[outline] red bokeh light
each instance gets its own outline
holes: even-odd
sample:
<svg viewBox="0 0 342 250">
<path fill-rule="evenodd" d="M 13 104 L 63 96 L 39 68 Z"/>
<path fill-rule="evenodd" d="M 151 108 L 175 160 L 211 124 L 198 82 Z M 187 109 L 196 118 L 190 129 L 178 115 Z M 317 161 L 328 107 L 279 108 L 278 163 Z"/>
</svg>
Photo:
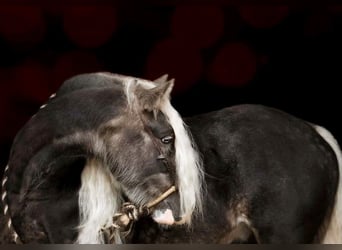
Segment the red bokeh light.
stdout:
<svg viewBox="0 0 342 250">
<path fill-rule="evenodd" d="M 332 23 L 333 23 L 331 15 L 327 11 L 323 11 L 317 10 L 318 11 L 313 11 L 306 21 L 305 25 L 304 26 L 304 33 L 307 35 L 312 36 L 316 36 L 321 34 L 325 32 L 328 32 L 332 30 Z"/>
<path fill-rule="evenodd" d="M 0 140 L 2 140 L 5 138 L 7 138 L 8 128 L 7 130 L 8 118 L 10 111 L 10 107 L 7 92 L 6 94 L 7 90 L 3 87 L 5 86 L 0 85 L 1 96 L 0 101 Z"/>
<path fill-rule="evenodd" d="M 261 64 L 261 65 L 266 64 L 269 62 L 269 56 L 265 55 L 259 55 L 258 59 L 257 57 L 257 62 Z"/>
<path fill-rule="evenodd" d="M 253 27 L 258 28 L 269 28 L 273 27 L 283 20 L 287 16 L 289 12 L 289 7 L 284 5 L 244 5 L 239 7 L 240 16 L 241 16 L 243 20 Z"/>
<path fill-rule="evenodd" d="M 45 34 L 46 28 L 46 20 L 44 19 L 43 12 L 41 8 L 37 6 L 27 5 L 5 5 L 0 7 L 0 32 L 3 37 L 8 41 L 16 45 L 19 44 L 23 48 L 27 46 L 35 45 L 43 40 Z"/>
<path fill-rule="evenodd" d="M 224 31 L 224 14 L 221 8 L 214 6 L 183 5 L 177 8 L 173 14 L 171 22 L 171 29 L 172 35 L 178 39 L 184 39 L 190 42 L 195 46 L 199 48 L 204 48 L 212 46 L 223 35 Z"/>
<path fill-rule="evenodd" d="M 146 65 L 146 73 L 145 71 L 146 78 L 154 80 L 164 74 L 169 74 L 169 78 L 175 78 L 174 94 L 185 91 L 189 89 L 200 79 L 203 67 L 203 64 L 200 52 L 192 47 L 191 44 L 185 44 L 178 40 L 172 39 L 167 39 L 157 44 L 149 54 Z"/>
<path fill-rule="evenodd" d="M 22 64 L 12 69 L 12 82 L 13 98 L 19 99 L 23 101 L 28 101 L 38 103 L 38 104 L 46 102 L 50 94 L 49 84 L 50 80 L 49 69 L 43 65 L 35 61 L 27 61 Z"/>
<path fill-rule="evenodd" d="M 9 70 L 0 68 L 0 138 L 1 140 L 5 134 L 6 136 L 6 132 L 5 130 L 8 123 L 8 118 L 10 111 L 10 103 L 9 99 L 11 95 L 11 86 L 12 86 L 10 78 L 10 74 Z"/>
<path fill-rule="evenodd" d="M 338 14 L 342 13 L 342 4 L 332 4 L 327 6 L 327 10 L 328 10 L 333 13 Z"/>
<path fill-rule="evenodd" d="M 210 81 L 216 84 L 224 86 L 241 86 L 248 83 L 253 77 L 256 71 L 256 64 L 257 59 L 254 53 L 246 44 L 240 43 L 230 43 L 222 47 L 218 52 L 209 68 L 208 77 Z"/>
<path fill-rule="evenodd" d="M 6 83 L 8 84 L 0 85 L 1 98 L 0 99 L 0 140 L 3 141 L 12 140 L 21 127 L 29 120 L 30 114 L 26 113 L 20 109 L 15 105 L 15 101 L 13 99 L 13 94 L 11 94 L 16 92 L 12 90 L 14 86 L 8 82 Z"/>
<path fill-rule="evenodd" d="M 67 35 L 72 42 L 81 47 L 88 48 L 94 48 L 103 45 L 108 42 L 111 37 L 115 31 L 117 27 L 117 22 L 116 9 L 111 5 L 81 5 L 79 6 L 73 6 L 65 8 L 63 20 L 64 20 L 64 30 Z"/>
</svg>

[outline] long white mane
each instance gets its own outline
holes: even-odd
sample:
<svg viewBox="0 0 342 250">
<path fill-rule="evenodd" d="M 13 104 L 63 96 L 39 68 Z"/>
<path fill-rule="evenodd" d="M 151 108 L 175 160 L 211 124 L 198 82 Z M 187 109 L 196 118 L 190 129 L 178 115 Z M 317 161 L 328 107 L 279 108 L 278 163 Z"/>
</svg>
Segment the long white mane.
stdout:
<svg viewBox="0 0 342 250">
<path fill-rule="evenodd" d="M 102 226 L 110 226 L 111 224 L 113 215 L 119 210 L 122 202 L 121 197 L 120 185 L 115 180 L 109 170 L 102 163 L 97 160 L 91 159 L 87 163 L 82 173 L 81 178 L 82 184 L 79 193 L 80 224 L 78 228 L 79 232 L 76 243 L 83 244 L 99 244 L 104 243 L 102 236 L 99 232 Z M 116 234 L 115 237 L 115 242 L 121 243 L 120 235 Z"/>
<path fill-rule="evenodd" d="M 191 224 L 192 216 L 194 212 L 201 213 L 202 211 L 202 191 L 203 176 L 201 160 L 184 123 L 178 112 L 174 109 L 168 100 L 166 100 L 162 107 L 162 111 L 168 118 L 170 123 L 173 128 L 176 137 L 175 144 L 176 156 L 175 154 L 176 165 L 178 184 L 178 188 L 180 196 L 181 215 L 187 224 Z"/>
</svg>

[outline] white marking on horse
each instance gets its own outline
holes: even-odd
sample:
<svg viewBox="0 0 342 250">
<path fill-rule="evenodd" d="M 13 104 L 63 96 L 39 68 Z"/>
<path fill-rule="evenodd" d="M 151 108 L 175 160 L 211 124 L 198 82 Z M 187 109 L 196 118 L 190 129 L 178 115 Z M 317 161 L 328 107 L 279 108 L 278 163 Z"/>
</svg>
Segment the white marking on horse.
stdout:
<svg viewBox="0 0 342 250">
<path fill-rule="evenodd" d="M 321 243 L 326 244 L 342 244 L 342 155 L 341 150 L 336 140 L 330 132 L 326 129 L 322 127 L 317 125 L 312 125 L 315 129 L 325 140 L 331 147 L 336 155 L 339 168 L 339 180 L 338 187 L 336 195 L 335 202 L 330 221 L 325 222 L 324 224 L 328 223 L 324 237 L 321 239 Z"/>
<path fill-rule="evenodd" d="M 169 209 L 164 210 L 166 211 L 156 210 L 155 210 L 152 217 L 157 223 L 162 224 L 168 225 L 172 225 L 176 222 L 175 221 L 172 211 Z"/>
<path fill-rule="evenodd" d="M 14 240 L 14 242 L 18 242 L 17 241 L 19 237 L 17 233 L 15 233 L 13 234 Z"/>
</svg>

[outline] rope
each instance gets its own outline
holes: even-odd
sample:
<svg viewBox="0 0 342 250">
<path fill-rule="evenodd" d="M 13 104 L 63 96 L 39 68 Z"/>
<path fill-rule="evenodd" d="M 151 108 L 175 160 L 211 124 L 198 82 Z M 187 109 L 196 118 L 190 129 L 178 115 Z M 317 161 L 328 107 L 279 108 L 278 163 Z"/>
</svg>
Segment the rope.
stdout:
<svg viewBox="0 0 342 250">
<path fill-rule="evenodd" d="M 171 186 L 170 188 L 154 200 L 151 201 L 146 205 L 142 207 L 138 208 L 132 203 L 123 203 L 122 207 L 121 212 L 114 214 L 111 226 L 105 226 L 100 229 L 100 233 L 104 236 L 106 243 L 113 244 L 115 243 L 115 234 L 116 230 L 119 230 L 122 236 L 126 237 L 131 231 L 134 222 L 138 220 L 141 216 L 150 214 L 150 209 L 156 205 L 176 191 L 176 186 Z"/>
<path fill-rule="evenodd" d="M 7 223 L 5 222 L 9 236 L 8 243 L 21 244 L 23 244 L 22 243 L 18 235 L 13 226 L 10 214 L 9 213 L 9 207 L 6 201 L 7 199 L 6 184 L 8 179 L 7 175 L 6 175 L 9 168 L 9 166 L 7 165 L 4 171 L 1 186 L 2 191 L 1 194 L 1 201 L 3 205 L 3 211 L 4 219 L 7 220 Z"/>
<path fill-rule="evenodd" d="M 160 196 L 156 199 L 150 202 L 145 206 L 149 209 L 154 206 L 161 202 L 161 201 L 165 199 L 174 192 L 176 191 L 176 187 L 174 186 L 173 186 L 170 188 Z"/>
</svg>

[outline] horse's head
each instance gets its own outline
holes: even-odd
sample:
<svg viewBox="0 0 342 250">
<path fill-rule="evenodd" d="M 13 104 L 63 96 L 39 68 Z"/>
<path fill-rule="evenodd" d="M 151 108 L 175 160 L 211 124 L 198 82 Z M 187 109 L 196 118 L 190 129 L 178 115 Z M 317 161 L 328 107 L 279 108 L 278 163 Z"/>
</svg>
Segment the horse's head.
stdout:
<svg viewBox="0 0 342 250">
<path fill-rule="evenodd" d="M 78 205 L 80 214 L 78 243 L 98 243 L 103 241 L 100 231 L 101 227 L 111 225 L 113 215 L 120 211 L 123 202 L 128 201 L 138 207 L 145 207 L 172 186 L 178 190 L 150 209 L 152 217 L 159 224 L 185 223 L 190 224 L 192 215 L 201 208 L 201 190 L 202 176 L 199 159 L 182 119 L 170 103 L 170 93 L 174 82 L 163 77 L 153 82 L 141 79 L 107 73 L 98 73 L 77 76 L 68 80 L 42 110 L 36 114 L 20 133 L 14 143 L 9 164 L 13 171 L 9 173 L 9 181 L 15 184 L 9 195 L 15 201 L 11 204 L 20 203 L 13 213 L 17 215 L 24 213 L 36 218 L 37 205 L 25 206 L 24 203 L 49 191 L 49 199 L 55 199 L 52 193 L 63 188 L 68 189 L 71 185 L 65 185 L 65 175 L 78 159 L 82 159 L 86 166 L 81 169 L 81 181 L 78 192 Z M 22 151 L 28 142 L 33 142 L 29 150 Z M 40 224 L 48 225 L 54 223 L 45 221 Z M 18 198 L 14 193 L 20 193 Z"/>
<path fill-rule="evenodd" d="M 200 200 L 201 171 L 199 159 L 183 122 L 179 115 L 171 105 L 169 98 L 174 81 L 167 81 L 165 76 L 154 82 L 150 82 L 140 79 L 125 77 L 124 82 L 124 90 L 126 98 L 126 104 L 121 113 L 101 126 L 98 131 L 100 140 L 103 144 L 101 149 L 102 153 L 99 158 L 104 160 L 104 164 L 108 167 L 113 177 L 112 181 L 118 188 L 117 193 L 126 197 L 128 201 L 139 207 L 145 207 L 152 201 L 159 197 L 172 186 L 176 186 L 177 191 L 152 208 L 152 217 L 156 222 L 161 224 L 186 223 L 190 224 L 193 212 L 201 207 Z M 89 201 L 97 198 L 86 196 Z M 105 77 L 113 77 L 111 74 Z M 82 200 L 82 204 L 87 203 Z"/>
<path fill-rule="evenodd" d="M 109 168 L 124 195 L 132 203 L 139 207 L 144 207 L 150 202 L 155 199 L 172 186 L 178 184 L 177 175 L 175 141 L 176 137 L 175 132 L 167 116 L 160 110 L 160 106 L 165 105 L 164 102 L 168 102 L 168 98 L 169 92 L 172 86 L 172 82 L 165 82 L 152 89 L 145 89 L 145 86 L 141 86 L 138 81 L 134 80 L 127 87 L 127 107 L 123 110 L 123 114 L 106 123 L 100 128 L 99 133 L 103 142 L 105 163 Z M 179 199 L 170 198 L 174 216 L 180 217 L 180 204 Z"/>
</svg>

